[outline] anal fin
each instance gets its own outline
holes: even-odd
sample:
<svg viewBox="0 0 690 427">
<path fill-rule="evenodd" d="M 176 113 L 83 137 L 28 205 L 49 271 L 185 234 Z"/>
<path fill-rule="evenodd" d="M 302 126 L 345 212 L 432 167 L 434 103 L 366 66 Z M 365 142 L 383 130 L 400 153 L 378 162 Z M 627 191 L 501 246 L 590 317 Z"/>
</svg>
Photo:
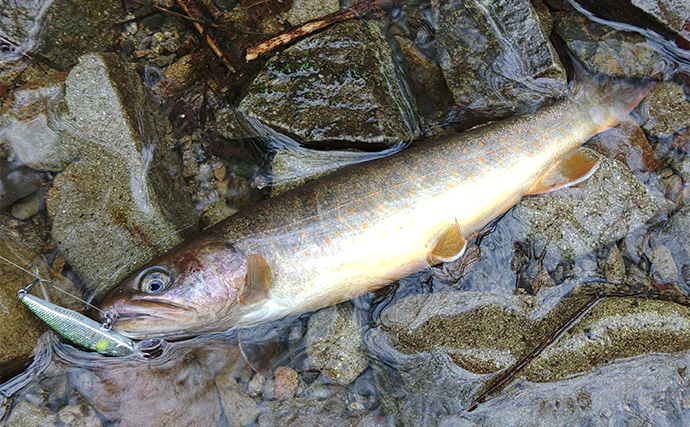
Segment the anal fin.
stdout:
<svg viewBox="0 0 690 427">
<path fill-rule="evenodd" d="M 595 173 L 598 168 L 599 164 L 598 160 L 586 150 L 579 149 L 574 152 L 563 159 L 534 182 L 526 194 L 531 195 L 545 193 L 559 189 L 575 185 L 585 181 Z"/>
<path fill-rule="evenodd" d="M 456 222 L 445 227 L 436 235 L 431 244 L 432 248 L 427 257 L 427 262 L 431 265 L 435 265 L 444 262 L 454 261 L 460 257 L 464 252 L 467 245 L 467 241 L 462 234 L 459 226 Z"/>
</svg>

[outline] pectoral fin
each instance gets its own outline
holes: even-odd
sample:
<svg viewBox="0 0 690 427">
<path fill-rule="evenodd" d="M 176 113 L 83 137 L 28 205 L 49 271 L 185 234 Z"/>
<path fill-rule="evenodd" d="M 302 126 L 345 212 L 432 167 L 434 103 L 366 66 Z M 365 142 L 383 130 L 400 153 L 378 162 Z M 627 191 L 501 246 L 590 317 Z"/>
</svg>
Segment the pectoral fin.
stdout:
<svg viewBox="0 0 690 427">
<path fill-rule="evenodd" d="M 575 185 L 585 181 L 594 174 L 598 168 L 599 164 L 596 158 L 587 151 L 579 149 L 563 159 L 535 182 L 534 182 L 526 194 L 529 195 L 540 194 Z"/>
<path fill-rule="evenodd" d="M 271 270 L 269 265 L 265 258 L 260 255 L 250 255 L 246 257 L 246 266 L 247 270 L 245 288 L 239 298 L 240 304 L 251 304 L 259 302 L 267 297 L 269 289 L 271 288 L 273 279 Z"/>
<path fill-rule="evenodd" d="M 430 265 L 435 265 L 443 262 L 447 262 L 456 260 L 464 253 L 467 243 L 460 230 L 459 226 L 457 222 L 445 227 L 432 241 L 432 250 L 427 256 L 427 260 Z"/>
</svg>

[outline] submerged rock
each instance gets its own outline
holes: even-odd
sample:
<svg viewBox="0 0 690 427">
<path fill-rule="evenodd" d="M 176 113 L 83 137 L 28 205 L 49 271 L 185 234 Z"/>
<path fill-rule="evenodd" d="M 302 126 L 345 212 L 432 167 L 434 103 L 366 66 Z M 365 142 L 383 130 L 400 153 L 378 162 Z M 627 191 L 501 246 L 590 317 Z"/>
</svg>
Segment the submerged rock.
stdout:
<svg viewBox="0 0 690 427">
<path fill-rule="evenodd" d="M 40 175 L 34 171 L 15 162 L 10 162 L 0 157 L 0 209 L 3 209 L 13 204 L 17 201 L 36 192 L 41 181 Z"/>
<path fill-rule="evenodd" d="M 48 192 L 47 207 L 53 220 L 52 237 L 71 265 L 98 297 L 139 265 L 161 252 L 174 246 L 182 240 L 181 230 L 189 230 L 195 219 L 190 217 L 193 209 L 179 177 L 179 160 L 172 149 L 165 120 L 155 115 L 138 76 L 134 75 L 113 54 L 85 55 L 67 76 L 65 98 L 70 114 L 63 136 L 68 135 L 79 148 L 80 157 L 55 178 L 53 188 Z"/>
<path fill-rule="evenodd" d="M 562 37 L 570 51 L 593 72 L 619 77 L 654 78 L 659 80 L 667 78 L 674 72 L 661 59 L 660 53 L 650 45 L 646 38 L 637 32 L 628 32 L 620 31 L 592 21 L 578 12 L 572 11 L 563 13 L 557 14 L 556 32 Z"/>
<path fill-rule="evenodd" d="M 258 404 L 252 398 L 248 396 L 239 389 L 237 382 L 232 376 L 227 373 L 223 373 L 214 380 L 219 393 L 221 402 L 225 415 L 230 422 L 230 426 L 243 426 L 248 425 L 254 422 L 259 414 Z"/>
<path fill-rule="evenodd" d="M 303 144 L 335 146 L 386 146 L 415 138 L 419 134 L 416 105 L 408 93 L 401 75 L 392 59 L 392 53 L 378 24 L 358 20 L 335 25 L 288 48 L 270 60 L 263 71 L 257 76 L 240 105 L 241 109 L 277 131 L 293 137 Z"/>
<path fill-rule="evenodd" d="M 307 352 L 313 366 L 338 383 L 345 385 L 352 383 L 368 366 L 368 361 L 363 343 L 363 329 L 351 304 L 346 303 L 323 309 L 313 314 L 309 320 L 307 335 Z"/>
<path fill-rule="evenodd" d="M 679 83 L 671 82 L 662 82 L 654 86 L 641 104 L 637 107 L 636 112 L 641 122 L 641 126 L 649 136 L 659 139 L 667 138 L 680 133 L 690 127 L 690 123 L 687 118 L 690 117 L 690 100 Z"/>
<path fill-rule="evenodd" d="M 598 16 L 612 21 L 623 22 L 642 28 L 649 28 L 668 38 L 673 38 L 675 34 L 682 29 L 686 19 L 690 16 L 690 4 L 683 0 L 581 0 L 580 4 Z"/>
<path fill-rule="evenodd" d="M 312 20 L 337 11 L 340 9 L 340 4 L 338 0 L 320 0 L 316 1 L 312 0 L 294 0 L 290 9 L 287 13 L 287 20 L 291 25 L 296 26 L 308 21 Z"/>
<path fill-rule="evenodd" d="M 502 0 L 497 2 L 448 0 L 433 0 L 432 5 L 438 24 L 436 34 L 441 66 L 447 82 L 457 104 L 487 113 L 499 115 L 508 113 L 532 111 L 545 102 L 564 97 L 567 92 L 566 74 L 555 51 L 541 26 L 536 12 L 528 0 Z"/>
<path fill-rule="evenodd" d="M 435 424 L 444 417 L 463 413 L 493 379 L 525 357 L 579 308 L 587 298 L 578 297 L 564 298 L 553 308 L 539 303 L 532 308 L 528 297 L 501 297 L 478 293 L 447 292 L 404 297 L 385 309 L 367 341 L 369 349 L 376 357 L 373 364 L 379 387 L 390 391 L 381 396 L 384 408 L 400 423 L 415 425 Z M 527 365 L 509 387 L 519 391 L 522 385 L 541 381 L 544 385 L 529 385 L 533 390 L 558 388 L 558 382 L 599 369 L 620 360 L 660 353 L 675 353 L 690 350 L 690 335 L 687 331 L 690 320 L 690 308 L 666 301 L 611 297 L 602 299 L 572 328 Z M 548 417 L 563 418 L 556 403 L 545 395 L 546 404 L 542 408 Z M 610 382 L 590 375 L 588 388 L 607 389 Z M 635 381 L 630 381 L 619 386 L 628 395 L 637 393 Z M 510 426 L 511 411 L 502 410 L 497 417 Z M 610 397 L 599 396 L 592 406 L 606 406 Z M 581 406 L 583 418 L 601 416 Z M 642 362 L 635 369 L 644 369 Z"/>
</svg>

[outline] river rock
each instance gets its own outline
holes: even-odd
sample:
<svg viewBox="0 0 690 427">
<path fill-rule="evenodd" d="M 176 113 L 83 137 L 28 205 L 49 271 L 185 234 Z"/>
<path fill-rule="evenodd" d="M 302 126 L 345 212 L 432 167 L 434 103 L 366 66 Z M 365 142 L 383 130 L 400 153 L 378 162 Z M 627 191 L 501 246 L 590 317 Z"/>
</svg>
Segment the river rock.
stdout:
<svg viewBox="0 0 690 427">
<path fill-rule="evenodd" d="M 34 171 L 16 162 L 9 162 L 4 158 L 0 158 L 0 209 L 3 209 L 13 204 L 17 201 L 37 191 L 38 187 L 42 180 L 40 175 Z"/>
<path fill-rule="evenodd" d="M 556 14 L 556 32 L 565 42 L 571 53 L 592 72 L 610 75 L 616 77 L 655 78 L 659 80 L 668 78 L 673 72 L 661 58 L 659 52 L 652 47 L 644 36 L 636 32 L 618 31 L 612 28 L 592 21 L 579 12 L 572 11 Z"/>
<path fill-rule="evenodd" d="M 528 0 L 506 0 L 496 1 L 474 0 L 469 1 L 451 0 L 432 0 L 433 12 L 439 25 L 436 33 L 440 64 L 449 87 L 457 104 L 487 113 L 498 115 L 517 112 L 533 111 L 546 101 L 564 97 L 567 93 L 566 74 L 555 51 L 540 24 L 536 13 Z"/>
<path fill-rule="evenodd" d="M 557 266 L 571 263 L 621 238 L 645 224 L 658 210 L 646 187 L 637 181 L 626 166 L 617 160 L 609 159 L 589 150 L 600 162 L 599 169 L 590 179 L 580 185 L 532 197 L 526 197 L 497 223 L 490 234 L 481 239 L 479 246 L 481 256 L 476 264 L 464 277 L 463 288 L 501 294 L 512 294 L 517 283 L 523 280 L 531 281 L 531 277 L 541 265 L 553 274 Z"/>
<path fill-rule="evenodd" d="M 156 115 L 138 77 L 119 61 L 114 54 L 84 55 L 67 76 L 65 98 L 70 114 L 66 132 L 79 147 L 80 157 L 56 177 L 47 199 L 48 211 L 53 220 L 52 237 L 67 260 L 98 297 L 143 262 L 181 242 L 183 236 L 179 230 L 193 230 L 192 206 L 179 175 L 179 160 L 172 150 L 167 122 Z"/>
<path fill-rule="evenodd" d="M 27 400 L 22 399 L 14 406 L 6 421 L 6 426 L 27 427 L 41 427 L 57 425 L 57 415 L 53 413 L 45 406 L 35 404 Z"/>
<path fill-rule="evenodd" d="M 658 139 L 668 138 L 685 130 L 690 127 L 688 120 L 690 116 L 690 102 L 681 85 L 674 82 L 663 82 L 655 85 L 651 90 L 643 102 L 637 107 L 636 112 L 639 121 L 642 123 L 641 126 L 649 136 Z"/>
<path fill-rule="evenodd" d="M 354 381 L 368 366 L 368 361 L 363 343 L 363 328 L 357 318 L 357 314 L 351 304 L 346 303 L 323 309 L 310 316 L 307 333 L 307 353 L 313 366 L 330 378 L 341 384 L 346 385 Z"/>
<path fill-rule="evenodd" d="M 248 425 L 254 422 L 259 414 L 259 409 L 257 403 L 250 397 L 240 391 L 236 380 L 232 376 L 227 373 L 223 373 L 214 380 L 219 393 L 223 410 L 230 423 L 231 426 L 243 426 Z"/>
<path fill-rule="evenodd" d="M 413 139 L 419 134 L 416 105 L 408 93 L 402 76 L 392 58 L 392 53 L 379 25 L 361 20 L 357 20 L 335 25 L 288 48 L 268 61 L 249 88 L 247 96 L 240 102 L 240 109 L 281 133 L 291 136 L 303 144 L 335 146 L 367 146 L 382 147 Z M 217 117 L 220 132 L 234 132 L 221 129 L 225 121 L 221 115 Z"/>
<path fill-rule="evenodd" d="M 661 273 L 666 279 L 667 284 L 674 284 L 677 288 L 677 292 L 686 297 L 690 296 L 690 206 L 686 205 L 680 209 L 664 224 L 659 233 L 653 236 L 651 243 L 651 251 L 648 255 L 656 254 L 657 264 L 665 265 Z M 674 266 L 669 265 L 666 255 L 670 254 L 675 262 Z M 662 253 L 662 260 L 659 259 Z M 666 249 L 656 249 L 662 247 Z M 667 251 L 669 254 L 663 254 Z M 676 280 L 672 280 L 675 276 Z"/>
<path fill-rule="evenodd" d="M 638 177 L 640 173 L 651 172 L 657 169 L 661 164 L 643 130 L 630 118 L 627 118 L 617 126 L 599 134 L 598 134 L 588 141 L 587 146 L 595 149 L 610 158 L 614 158 L 622 162 Z"/>
<path fill-rule="evenodd" d="M 22 220 L 26 220 L 37 214 L 42 209 L 45 207 L 45 190 L 38 190 L 32 194 L 18 201 L 17 203 L 13 204 L 10 211 L 12 216 L 16 219 Z"/>
<path fill-rule="evenodd" d="M 31 355 L 39 337 L 49 328 L 41 321 L 17 299 L 17 290 L 24 288 L 33 281 L 34 277 L 0 259 L 0 319 L 0 371 L 0 382 L 6 380 L 26 367 L 31 359 Z M 31 265 L 36 265 L 40 276 L 45 279 L 50 280 L 62 289 L 75 295 L 81 296 L 72 283 L 60 275 L 54 274 L 41 258 L 21 242 L 15 234 L 3 227 L 0 227 L 0 256 L 24 268 L 31 270 Z M 80 309 L 78 302 L 48 285 L 44 286 L 52 302 L 73 309 Z M 33 293 L 41 296 L 39 289 L 34 289 Z"/>
<path fill-rule="evenodd" d="M 583 0 L 578 3 L 598 16 L 616 22 L 624 22 L 640 28 L 648 28 L 657 32 L 667 38 L 672 39 L 683 27 L 686 20 L 690 15 L 690 4 L 683 0 L 596 0 Z"/>
<path fill-rule="evenodd" d="M 291 25 L 296 26 L 308 21 L 318 18 L 331 13 L 336 12 L 340 9 L 340 4 L 338 0 L 320 0 L 316 1 L 310 0 L 294 0 L 290 9 L 287 13 L 287 20 Z"/>
<path fill-rule="evenodd" d="M 0 21 L 0 64 L 0 84 L 9 85 L 21 72 L 31 60 L 26 54 L 34 49 L 38 43 L 38 36 L 42 27 L 41 23 L 47 10 L 51 4 L 52 0 L 39 0 L 27 2 L 16 2 L 3 4 L 2 17 Z"/>
<path fill-rule="evenodd" d="M 3 106 L 3 112 L 0 118 L 0 142 L 16 157 L 18 162 L 33 169 L 45 171 L 60 171 L 78 155 L 77 148 L 68 143 L 70 138 L 63 138 L 61 134 L 67 107 L 64 96 L 66 74 L 61 73 L 50 76 L 39 82 L 32 82 L 14 90 L 10 93 Z"/>
</svg>

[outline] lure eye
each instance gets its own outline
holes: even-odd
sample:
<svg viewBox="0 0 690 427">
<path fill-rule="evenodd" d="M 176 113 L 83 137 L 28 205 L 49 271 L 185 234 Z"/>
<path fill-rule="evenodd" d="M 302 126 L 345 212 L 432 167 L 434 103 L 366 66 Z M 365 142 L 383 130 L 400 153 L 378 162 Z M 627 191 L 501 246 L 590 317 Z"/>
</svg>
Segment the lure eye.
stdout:
<svg viewBox="0 0 690 427">
<path fill-rule="evenodd" d="M 144 270 L 140 276 L 139 284 L 138 286 L 141 291 L 146 293 L 153 294 L 159 293 L 168 287 L 172 281 L 170 274 L 165 270 L 160 267 L 151 267 L 148 269 Z"/>
</svg>

